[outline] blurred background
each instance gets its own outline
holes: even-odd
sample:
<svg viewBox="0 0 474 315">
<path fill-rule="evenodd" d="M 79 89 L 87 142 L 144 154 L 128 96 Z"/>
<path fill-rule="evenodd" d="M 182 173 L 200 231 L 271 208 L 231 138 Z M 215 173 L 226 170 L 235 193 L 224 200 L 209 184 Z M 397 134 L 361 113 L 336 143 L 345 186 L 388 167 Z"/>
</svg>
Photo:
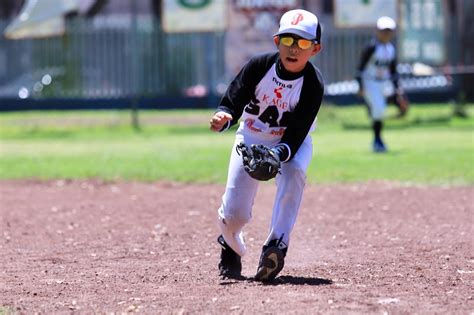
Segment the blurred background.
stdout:
<svg viewBox="0 0 474 315">
<path fill-rule="evenodd" d="M 390 16 L 398 22 L 396 41 L 402 85 L 412 102 L 453 102 L 462 103 L 474 101 L 474 42 L 472 38 L 474 31 L 474 0 L 197 0 L 1 0 L 0 6 L 0 111 L 37 109 L 206 108 L 215 107 L 230 81 L 244 63 L 255 54 L 275 50 L 271 36 L 277 29 L 280 16 L 289 9 L 304 8 L 313 12 L 321 19 L 323 33 L 323 51 L 311 61 L 320 68 L 326 81 L 325 101 L 340 105 L 360 103 L 356 95 L 358 87 L 354 77 L 361 49 L 374 34 L 375 21 L 382 15 Z"/>
</svg>

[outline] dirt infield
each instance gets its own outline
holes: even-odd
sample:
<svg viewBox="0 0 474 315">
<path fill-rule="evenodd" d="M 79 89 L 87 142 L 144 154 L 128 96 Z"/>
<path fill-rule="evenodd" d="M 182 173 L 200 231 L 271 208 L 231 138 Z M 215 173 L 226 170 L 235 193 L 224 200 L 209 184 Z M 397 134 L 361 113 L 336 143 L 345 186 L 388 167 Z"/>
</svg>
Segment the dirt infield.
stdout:
<svg viewBox="0 0 474 315">
<path fill-rule="evenodd" d="M 307 187 L 299 218 L 296 224 L 284 269 L 274 283 L 264 285 L 250 280 L 221 282 L 217 276 L 217 265 L 220 249 L 215 241 L 218 232 L 215 219 L 223 187 L 216 185 L 193 185 L 162 183 L 105 183 L 89 181 L 1 181 L 0 186 L 1 209 L 0 226 L 0 312 L 39 313 L 121 313 L 131 312 L 177 314 L 202 313 L 352 314 L 468 314 L 474 311 L 473 293 L 474 267 L 473 241 L 474 187 L 436 187 L 406 186 L 382 182 L 362 184 L 313 186 Z M 250 252 L 243 259 L 243 274 L 250 278 L 255 272 L 261 246 L 267 232 L 274 189 L 272 184 L 263 184 L 258 193 L 252 222 L 248 225 L 245 235 Z"/>
</svg>

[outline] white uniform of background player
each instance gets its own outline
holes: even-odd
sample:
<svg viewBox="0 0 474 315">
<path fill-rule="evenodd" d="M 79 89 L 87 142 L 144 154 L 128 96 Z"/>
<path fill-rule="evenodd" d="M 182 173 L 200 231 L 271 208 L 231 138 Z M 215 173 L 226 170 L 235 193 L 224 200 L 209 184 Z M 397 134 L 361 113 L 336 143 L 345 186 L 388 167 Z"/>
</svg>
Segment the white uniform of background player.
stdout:
<svg viewBox="0 0 474 315">
<path fill-rule="evenodd" d="M 273 215 L 265 245 L 275 240 L 279 240 L 278 247 L 286 252 L 301 202 L 306 179 L 306 173 L 312 157 L 312 140 L 309 133 L 314 129 L 316 116 L 321 104 L 323 93 L 323 81 L 319 72 L 307 59 L 318 52 L 320 48 L 312 48 L 319 45 L 321 31 L 317 18 L 312 14 L 303 10 L 289 12 L 282 17 L 279 31 L 274 39 L 277 46 L 283 35 L 310 39 L 312 44 L 311 49 L 315 49 L 314 54 L 305 53 L 306 58 L 301 54 L 301 48 L 297 47 L 295 42 L 288 47 L 281 47 L 279 53 L 270 53 L 254 57 L 245 65 L 230 85 L 221 102 L 213 119 L 218 121 L 221 115 L 229 114 L 233 118 L 218 131 L 223 131 L 240 121 L 230 159 L 227 183 L 221 206 L 218 210 L 220 230 L 225 241 L 239 256 L 245 255 L 245 247 L 242 235 L 242 229 L 251 219 L 253 205 L 259 182 L 248 175 L 244 169 L 241 156 L 236 152 L 235 146 L 242 142 L 249 144 L 263 144 L 275 148 L 282 162 L 281 174 L 276 177 L 277 190 L 273 207 Z M 303 69 L 297 73 L 286 70 L 281 58 L 286 58 L 284 62 L 291 65 L 298 63 L 297 59 L 304 60 L 302 64 Z M 281 57 L 287 51 L 289 56 Z"/>
<path fill-rule="evenodd" d="M 396 70 L 397 59 L 395 46 L 390 41 L 396 28 L 395 21 L 389 17 L 380 17 L 377 22 L 377 36 L 363 50 L 359 64 L 357 77 L 360 87 L 360 93 L 369 107 L 370 115 L 373 121 L 374 137 L 373 150 L 377 152 L 382 152 L 387 151 L 381 137 L 381 133 L 383 126 L 383 121 L 387 103 L 387 82 L 392 81 L 394 89 L 399 92 L 398 77 Z"/>
</svg>

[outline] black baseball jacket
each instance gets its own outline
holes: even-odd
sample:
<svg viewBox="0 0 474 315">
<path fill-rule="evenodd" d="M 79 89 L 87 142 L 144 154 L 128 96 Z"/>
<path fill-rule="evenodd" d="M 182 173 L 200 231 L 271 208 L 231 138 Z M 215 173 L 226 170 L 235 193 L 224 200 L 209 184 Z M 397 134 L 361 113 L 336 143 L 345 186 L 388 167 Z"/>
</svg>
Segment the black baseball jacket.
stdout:
<svg viewBox="0 0 474 315">
<path fill-rule="evenodd" d="M 241 127 L 246 132 L 267 137 L 275 137 L 288 151 L 283 159 L 287 161 L 294 156 L 308 134 L 314 126 L 316 117 L 320 108 L 324 91 L 324 85 L 322 77 L 318 69 L 309 62 L 300 73 L 292 73 L 285 70 L 279 57 L 279 53 L 271 53 L 253 57 L 241 70 L 230 84 L 218 107 L 218 111 L 223 111 L 232 115 L 233 120 L 225 126 L 224 130 L 235 124 L 242 118 Z"/>
</svg>

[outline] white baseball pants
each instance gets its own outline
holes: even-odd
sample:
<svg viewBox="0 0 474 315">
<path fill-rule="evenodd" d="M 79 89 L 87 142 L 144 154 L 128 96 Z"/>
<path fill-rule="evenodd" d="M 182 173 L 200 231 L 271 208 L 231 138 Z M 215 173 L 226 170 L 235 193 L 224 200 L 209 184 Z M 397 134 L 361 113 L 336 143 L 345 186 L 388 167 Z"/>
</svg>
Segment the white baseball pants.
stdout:
<svg viewBox="0 0 474 315">
<path fill-rule="evenodd" d="M 245 255 L 245 246 L 242 235 L 242 229 L 250 220 L 252 216 L 252 209 L 259 182 L 248 175 L 243 168 L 242 158 L 235 150 L 236 145 L 243 141 L 247 144 L 260 143 L 271 146 L 275 144 L 267 141 L 258 140 L 250 136 L 237 133 L 235 142 L 232 149 L 230 160 L 226 190 L 222 198 L 222 203 L 218 211 L 220 228 L 225 240 L 229 246 L 241 256 Z M 291 161 L 282 164 L 281 173 L 277 175 L 275 180 L 277 187 L 274 203 L 269 233 L 265 244 L 274 239 L 281 239 L 288 246 L 290 239 L 290 235 L 295 223 L 301 202 L 306 179 L 306 172 L 312 158 L 312 140 L 309 134 Z"/>
<path fill-rule="evenodd" d="M 386 98 L 384 93 L 385 85 L 385 81 L 380 81 L 365 79 L 363 79 L 364 94 L 364 98 L 367 103 L 369 107 L 371 116 L 373 120 L 383 120 L 385 111 L 387 105 Z"/>
</svg>

